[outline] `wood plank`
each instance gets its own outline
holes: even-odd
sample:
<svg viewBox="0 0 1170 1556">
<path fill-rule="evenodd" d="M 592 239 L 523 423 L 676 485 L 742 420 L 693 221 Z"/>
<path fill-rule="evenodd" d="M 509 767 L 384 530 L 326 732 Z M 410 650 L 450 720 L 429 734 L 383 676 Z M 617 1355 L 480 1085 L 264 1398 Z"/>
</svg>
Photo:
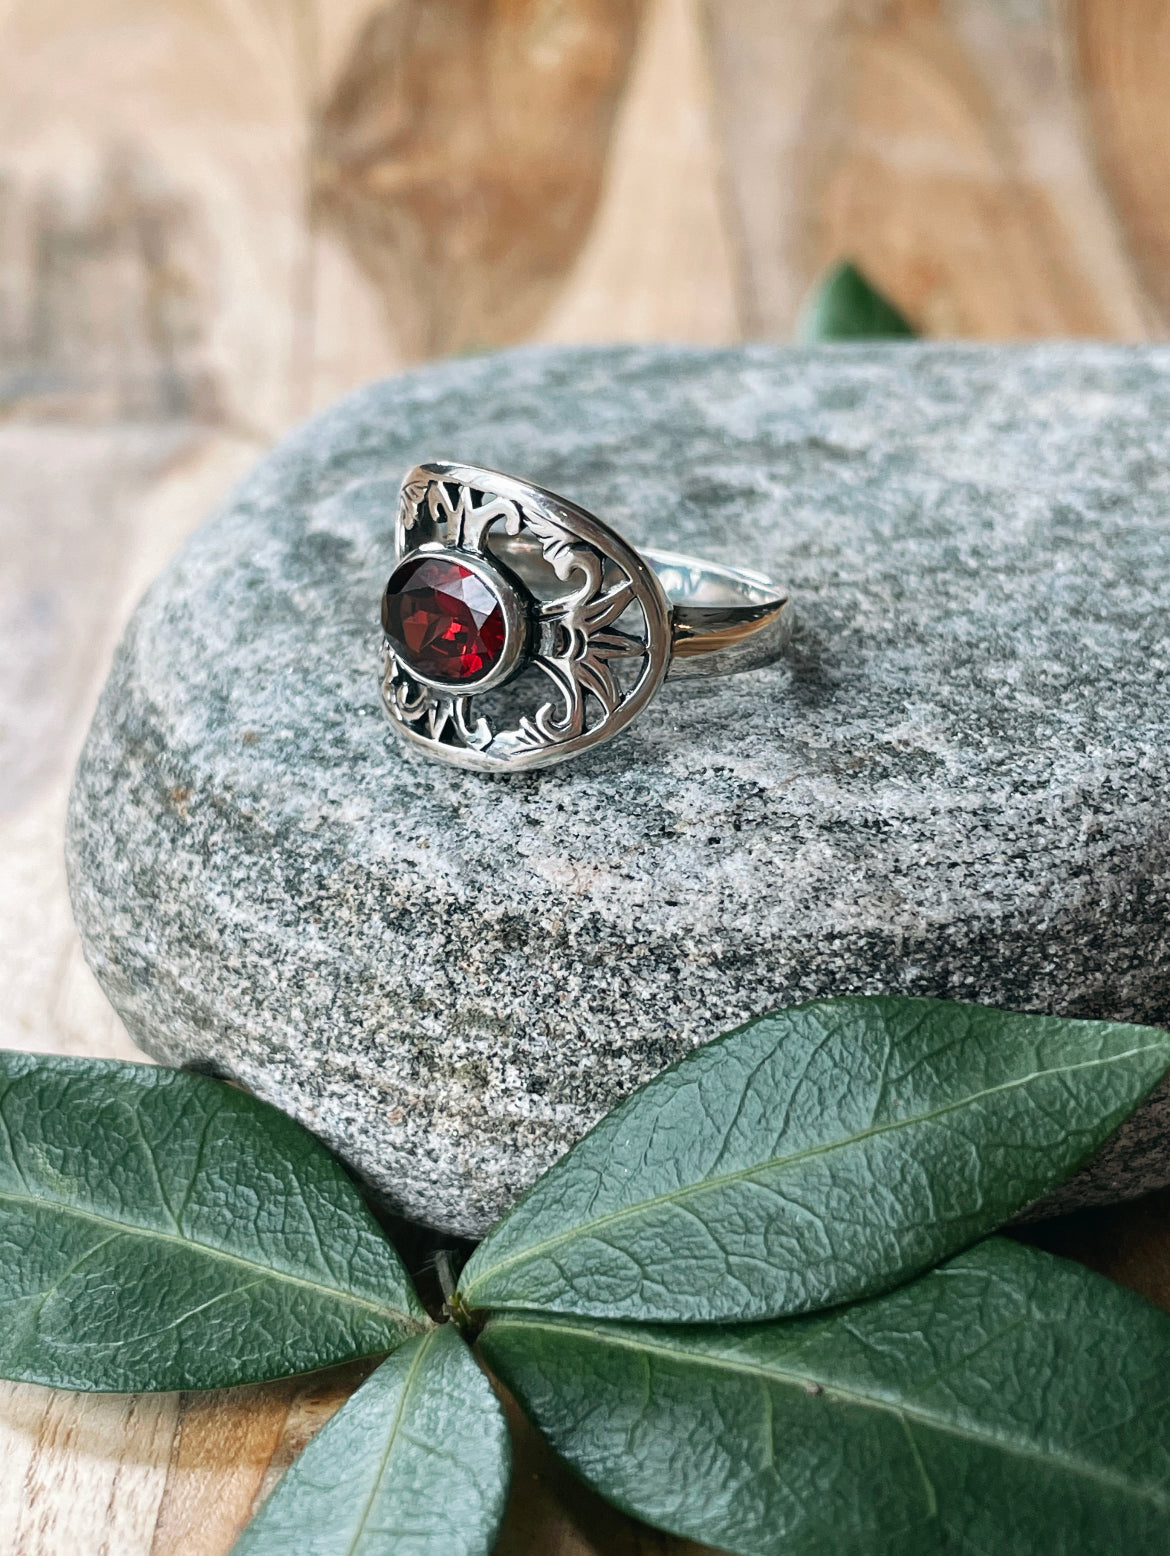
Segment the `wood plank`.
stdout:
<svg viewBox="0 0 1170 1556">
<path fill-rule="evenodd" d="M 802 248 L 801 226 L 808 202 L 799 171 L 805 159 L 804 149 L 823 113 L 817 106 L 831 51 L 844 25 L 845 0 L 805 0 L 799 5 L 776 5 L 773 0 L 703 0 L 701 18 L 708 49 L 717 137 L 721 148 L 726 225 L 735 245 L 738 313 L 748 338 L 789 338 L 815 272 Z"/>
<path fill-rule="evenodd" d="M 329 396 L 402 362 L 384 327 L 381 303 L 359 271 L 310 221 L 312 150 L 317 102 L 376 0 L 332 0 L 329 6 L 261 0 L 10 0 L 0 12 L 0 399 L 72 417 L 193 417 L 234 426 L 263 442 Z"/>
<path fill-rule="evenodd" d="M 136 533 L 131 511 L 134 499 L 200 436 L 188 424 L 81 428 L 13 422 L 0 427 L 0 600 L 0 637 L 9 671 L 0 698 L 0 852 L 6 864 L 0 879 L 0 961 L 5 994 L 0 1003 L 0 1045 L 33 1049 L 69 1049 L 129 1057 L 136 1052 L 81 964 L 67 897 L 62 846 L 63 820 L 69 775 L 124 614 Z"/>
<path fill-rule="evenodd" d="M 294 1402 L 305 1386 L 297 1379 L 258 1388 L 240 1388 L 209 1393 L 183 1395 L 150 1549 L 151 1556 L 216 1556 L 228 1549 L 248 1519 L 285 1434 Z"/>
<path fill-rule="evenodd" d="M 164 1487 L 167 1461 L 179 1408 L 175 1396 L 76 1396 L 27 1385 L 0 1384 L 0 1556 L 147 1556 Z"/>
<path fill-rule="evenodd" d="M 373 10 L 325 101 L 313 152 L 314 208 L 341 236 L 385 301 L 388 327 L 406 358 L 413 359 L 516 341 L 537 325 L 576 257 L 596 208 L 614 117 L 624 87 L 638 27 L 641 0 L 565 0 L 553 7 L 540 0 L 450 0 L 442 6 L 388 4 Z"/>
<path fill-rule="evenodd" d="M 1170 326 L 1170 150 L 1170 9 L 1160 0 L 1070 0 L 1067 10 L 1072 32 L 1070 47 L 1078 74 L 1101 177 L 1117 213 L 1127 252 L 1144 285 L 1155 332 L 1163 335 Z"/>
<path fill-rule="evenodd" d="M 1076 66 L 1074 37 L 1069 12 L 1060 0 L 1035 0 L 1021 6 L 1017 0 L 948 0 L 951 25 L 993 100 L 1009 162 L 1016 171 L 1027 211 L 1036 209 L 1047 241 L 1066 251 L 1094 296 L 1101 313 L 1102 333 L 1121 340 L 1141 340 L 1156 330 L 1157 321 L 1139 271 L 1133 261 L 1118 213 L 1101 176 L 1095 140 L 1089 132 L 1083 83 Z"/>
<path fill-rule="evenodd" d="M 628 92 L 615 129 L 605 185 L 596 218 L 571 275 L 534 337 L 547 342 L 665 339 L 703 344 L 724 344 L 742 336 L 734 244 L 726 226 L 712 88 L 697 0 L 652 0 L 639 41 Z"/>
<path fill-rule="evenodd" d="M 1083 138 L 1081 107 L 1067 69 L 1067 41 L 1058 14 L 1039 5 L 933 0 L 820 0 L 803 7 L 776 7 L 763 0 L 709 0 L 707 14 L 736 229 L 741 236 L 744 313 L 751 331 L 780 337 L 791 333 L 801 300 L 823 269 L 842 257 L 853 257 L 920 327 L 932 335 L 994 338 L 1059 335 L 1141 338 L 1148 330 L 1148 309 Z"/>
</svg>

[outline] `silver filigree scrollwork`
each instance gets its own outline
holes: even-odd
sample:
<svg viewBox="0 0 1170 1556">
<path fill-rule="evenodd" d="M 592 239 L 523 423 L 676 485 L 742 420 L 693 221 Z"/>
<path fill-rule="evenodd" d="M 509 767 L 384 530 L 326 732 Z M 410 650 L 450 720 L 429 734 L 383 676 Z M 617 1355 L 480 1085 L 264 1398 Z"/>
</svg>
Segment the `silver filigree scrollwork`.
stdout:
<svg viewBox="0 0 1170 1556">
<path fill-rule="evenodd" d="M 525 612 L 526 648 L 505 688 L 448 688 L 426 683 L 399 658 L 387 638 L 383 646 L 382 699 L 388 715 L 405 738 L 459 764 L 487 770 L 515 771 L 552 764 L 618 733 L 653 695 L 666 671 L 671 645 L 670 607 L 655 574 L 630 546 L 593 516 L 551 493 L 490 470 L 435 462 L 410 471 L 400 490 L 396 531 L 397 559 L 421 551 L 481 559 L 517 598 L 506 603 Z M 556 695 L 547 698 L 547 681 Z"/>
</svg>

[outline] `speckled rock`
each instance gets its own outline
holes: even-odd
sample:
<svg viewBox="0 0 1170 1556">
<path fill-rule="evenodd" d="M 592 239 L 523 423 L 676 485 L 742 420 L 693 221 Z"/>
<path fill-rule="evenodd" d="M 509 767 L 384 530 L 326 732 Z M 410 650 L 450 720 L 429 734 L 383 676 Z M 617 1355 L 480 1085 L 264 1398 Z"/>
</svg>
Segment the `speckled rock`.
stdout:
<svg viewBox="0 0 1170 1556">
<path fill-rule="evenodd" d="M 1170 629 L 1170 351 L 1084 347 L 989 349 L 907 345 L 826 349 L 528 351 L 443 364 L 361 391 L 305 426 L 262 463 L 155 583 L 123 640 L 75 781 L 68 838 L 74 905 L 92 966 L 138 1042 L 159 1059 L 227 1074 L 306 1121 L 411 1218 L 475 1235 L 616 1099 L 693 1046 L 769 1008 L 828 993 L 906 991 L 1031 1010 L 1165 1022 L 1170 1018 Z M 421 457 L 458 458 L 524 474 L 591 507 L 633 538 L 761 568 L 790 582 L 800 624 L 788 664 L 719 682 L 671 685 L 623 736 L 559 769 L 502 779 L 435 765 L 396 744 L 379 710 L 377 602 L 390 562 L 393 503 L 400 472 Z M 1065 1195 L 1064 1204 L 1125 1196 L 1170 1181 L 1170 1100 L 1157 1097 Z"/>
</svg>

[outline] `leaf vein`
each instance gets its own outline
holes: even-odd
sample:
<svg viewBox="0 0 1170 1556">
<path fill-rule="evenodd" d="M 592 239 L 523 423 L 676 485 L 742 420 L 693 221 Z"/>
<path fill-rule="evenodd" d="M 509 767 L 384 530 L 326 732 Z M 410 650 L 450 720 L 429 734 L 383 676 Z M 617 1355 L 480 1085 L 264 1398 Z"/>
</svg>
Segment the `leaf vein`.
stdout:
<svg viewBox="0 0 1170 1556">
<path fill-rule="evenodd" d="M 647 1214 L 651 1209 L 682 1202 L 738 1182 L 748 1182 L 760 1176 L 845 1149 L 866 1140 L 935 1121 L 994 1096 L 1018 1090 L 1039 1080 L 1115 1065 L 1127 1059 L 1155 1051 L 1153 1044 L 1121 1053 L 1031 1073 L 952 1101 L 934 1110 L 861 1130 L 842 1138 L 769 1159 L 622 1206 L 590 1222 L 579 1223 L 538 1242 L 520 1248 L 475 1274 L 461 1294 L 469 1303 L 476 1288 L 508 1268 L 534 1260 L 565 1243 L 584 1236 L 596 1237 L 599 1228 L 608 1227 Z"/>
<path fill-rule="evenodd" d="M 674 1349 L 665 1343 L 572 1325 L 507 1317 L 495 1321 L 495 1326 L 584 1337 L 600 1345 L 634 1352 L 638 1356 L 658 1355 L 670 1361 L 745 1376 L 757 1384 L 771 1381 L 805 1391 L 810 1382 L 817 1382 L 825 1396 L 897 1417 L 904 1423 L 912 1421 L 932 1431 L 985 1447 L 990 1445 L 1029 1461 L 1079 1475 L 1111 1490 L 1140 1497 L 1165 1513 L 1170 1513 L 1170 1496 L 1153 1486 L 1142 1484 L 1069 1455 L 1064 1457 L 1040 1447 L 994 1432 L 984 1432 L 952 1422 L 921 1408 L 910 1407 L 873 1395 L 765 1365 L 757 1365 L 686 1349 Z"/>
<path fill-rule="evenodd" d="M 28 1205 L 37 1210 L 49 1209 L 55 1214 L 113 1229 L 111 1233 L 176 1244 L 194 1253 L 231 1264 L 272 1279 L 317 1292 L 367 1310 L 378 1316 L 418 1332 L 422 1327 L 417 1320 L 400 1310 L 379 1304 L 350 1292 L 283 1271 L 178 1234 L 133 1225 L 98 1213 L 65 1205 L 46 1196 L 26 1195 L 0 1190 L 0 1202 Z"/>
</svg>

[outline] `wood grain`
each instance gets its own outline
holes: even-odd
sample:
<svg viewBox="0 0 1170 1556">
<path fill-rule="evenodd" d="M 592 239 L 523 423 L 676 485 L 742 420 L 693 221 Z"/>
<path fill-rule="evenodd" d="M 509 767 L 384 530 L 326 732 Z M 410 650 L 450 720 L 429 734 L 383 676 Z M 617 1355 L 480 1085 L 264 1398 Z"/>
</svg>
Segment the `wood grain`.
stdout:
<svg viewBox="0 0 1170 1556">
<path fill-rule="evenodd" d="M 167 1458 L 175 1431 L 179 1403 L 175 1397 L 73 1396 L 31 1386 L 0 1385 L 0 1553 L 4 1556 L 118 1556 L 149 1552 L 165 1479 Z"/>
<path fill-rule="evenodd" d="M 266 440 L 333 394 L 401 362 L 383 327 L 380 302 L 345 252 L 309 221 L 310 169 L 316 103 L 372 8 L 372 0 L 333 0 L 326 6 L 283 0 L 9 0 L 0 10 L 0 298 L 0 392 L 8 404 L 72 417 L 170 416 L 191 413 Z"/>
<path fill-rule="evenodd" d="M 1101 178 L 1117 213 L 1126 247 L 1151 303 L 1159 334 L 1170 327 L 1170 76 L 1170 8 L 1158 0 L 1077 0 L 1069 6 L 1070 38 Z"/>
<path fill-rule="evenodd" d="M 190 1552 L 215 1556 L 228 1549 L 254 1509 L 315 1432 L 328 1420 L 371 1369 L 363 1365 L 332 1371 L 306 1380 L 294 1379 L 272 1385 L 182 1396 L 150 1551 L 152 1556 L 186 1556 Z"/>
<path fill-rule="evenodd" d="M 696 0 L 651 0 L 638 44 L 627 93 L 615 127 L 605 184 L 595 220 L 571 274 L 534 337 L 549 342 L 664 339 L 716 345 L 742 338 L 734 242 L 726 225 L 713 88 Z"/>
<path fill-rule="evenodd" d="M 313 151 L 314 210 L 340 233 L 384 299 L 389 330 L 410 360 L 519 339 L 538 323 L 576 256 L 591 221 L 601 184 L 614 114 L 625 83 L 641 9 L 638 0 L 454 0 L 440 6 L 411 6 L 390 2 L 370 15 L 321 112 Z"/>
<path fill-rule="evenodd" d="M 1067 38 L 1044 5 L 1011 6 L 978 0 L 819 0 L 800 7 L 776 7 L 763 0 L 709 0 L 707 24 L 728 162 L 730 211 L 740 240 L 742 309 L 750 333 L 790 335 L 802 299 L 824 268 L 850 256 L 929 334 L 996 339 L 1058 334 L 1138 338 L 1147 332 L 1149 310 L 1081 132 L 1080 104 L 1069 71 Z M 1165 81 L 1170 61 L 1156 43 L 1148 76 Z"/>
</svg>

